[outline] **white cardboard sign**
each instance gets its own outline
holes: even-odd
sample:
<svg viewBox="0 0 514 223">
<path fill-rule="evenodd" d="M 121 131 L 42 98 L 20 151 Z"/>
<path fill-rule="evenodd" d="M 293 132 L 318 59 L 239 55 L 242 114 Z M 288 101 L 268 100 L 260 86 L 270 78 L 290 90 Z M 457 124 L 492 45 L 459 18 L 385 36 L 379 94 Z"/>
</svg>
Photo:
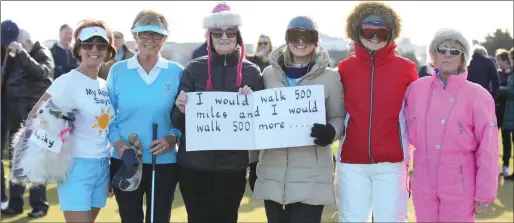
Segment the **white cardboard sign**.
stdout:
<svg viewBox="0 0 514 223">
<path fill-rule="evenodd" d="M 306 86 L 275 88 L 258 91 L 246 96 L 231 92 L 188 92 L 188 102 L 186 106 L 186 145 L 187 151 L 219 150 L 256 150 L 314 145 L 314 139 L 310 135 L 312 127 L 314 123 L 326 124 L 324 85 L 311 85 Z"/>
</svg>

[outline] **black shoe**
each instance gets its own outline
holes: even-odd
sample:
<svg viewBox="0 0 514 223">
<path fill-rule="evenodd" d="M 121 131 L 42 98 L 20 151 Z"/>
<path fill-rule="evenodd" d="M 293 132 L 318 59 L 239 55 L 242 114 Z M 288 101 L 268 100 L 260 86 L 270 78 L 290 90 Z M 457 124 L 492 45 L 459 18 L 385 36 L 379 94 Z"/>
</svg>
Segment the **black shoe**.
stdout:
<svg viewBox="0 0 514 223">
<path fill-rule="evenodd" d="M 514 172 L 512 175 L 504 177 L 505 181 L 506 180 L 514 181 Z"/>
<path fill-rule="evenodd" d="M 15 216 L 23 213 L 23 210 L 16 210 L 10 207 L 6 207 L 8 208 L 1 210 L 1 213 L 8 216 Z"/>
<path fill-rule="evenodd" d="M 47 211 L 42 210 L 38 210 L 34 209 L 29 213 L 27 215 L 28 217 L 33 218 L 39 218 L 43 217 L 47 215 Z"/>
</svg>

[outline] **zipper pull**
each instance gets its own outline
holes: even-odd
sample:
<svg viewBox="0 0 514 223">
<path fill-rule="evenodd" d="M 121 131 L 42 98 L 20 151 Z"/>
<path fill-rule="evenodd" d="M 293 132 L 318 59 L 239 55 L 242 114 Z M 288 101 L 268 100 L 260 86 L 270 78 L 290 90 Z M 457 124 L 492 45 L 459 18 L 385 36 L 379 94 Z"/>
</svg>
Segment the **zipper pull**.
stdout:
<svg viewBox="0 0 514 223">
<path fill-rule="evenodd" d="M 227 65 L 226 54 L 224 57 L 224 65 L 226 68 Z"/>
</svg>

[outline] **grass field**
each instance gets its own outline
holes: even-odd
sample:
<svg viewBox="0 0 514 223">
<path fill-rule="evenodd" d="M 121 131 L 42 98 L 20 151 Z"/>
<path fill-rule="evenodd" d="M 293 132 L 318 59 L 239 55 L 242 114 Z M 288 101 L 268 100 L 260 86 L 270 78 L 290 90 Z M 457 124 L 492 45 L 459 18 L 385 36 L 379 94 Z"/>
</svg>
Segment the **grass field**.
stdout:
<svg viewBox="0 0 514 223">
<path fill-rule="evenodd" d="M 513 210 L 514 204 L 513 199 L 514 185 L 512 181 L 505 181 L 501 177 L 498 192 L 498 198 L 490 207 L 487 213 L 477 217 L 477 221 L 482 222 L 514 222 Z M 28 203 L 28 193 L 25 194 L 25 212 L 15 217 L 4 218 L 2 217 L 1 222 L 64 222 L 64 218 L 62 213 L 59 208 L 56 186 L 52 184 L 47 186 L 47 197 L 50 204 L 48 215 L 40 219 L 35 219 L 27 218 L 26 214 L 30 211 L 30 207 Z M 239 218 L 238 222 L 266 222 L 266 217 L 262 200 L 253 200 L 251 191 L 248 186 L 239 210 Z M 120 218 L 118 214 L 117 205 L 114 198 L 109 198 L 105 208 L 101 210 L 96 222 L 121 222 Z M 176 196 L 173 206 L 171 222 L 187 222 L 187 215 L 179 189 L 177 189 Z M 323 222 L 337 222 L 337 215 L 334 215 L 336 210 L 335 206 L 326 206 L 323 213 Z M 408 218 L 410 222 L 415 222 L 415 217 L 412 203 L 410 200 L 409 207 L 409 213 Z M 512 164 L 511 166 L 511 172 L 513 171 Z M 7 164 L 6 159 L 3 163 Z"/>
</svg>

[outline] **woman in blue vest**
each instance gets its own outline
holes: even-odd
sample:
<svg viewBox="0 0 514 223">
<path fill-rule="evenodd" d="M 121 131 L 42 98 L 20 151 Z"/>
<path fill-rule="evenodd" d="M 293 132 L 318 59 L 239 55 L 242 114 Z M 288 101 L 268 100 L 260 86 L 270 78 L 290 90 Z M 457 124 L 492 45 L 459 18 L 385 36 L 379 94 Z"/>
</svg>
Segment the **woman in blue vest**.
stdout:
<svg viewBox="0 0 514 223">
<path fill-rule="evenodd" d="M 137 189 L 131 191 L 113 187 L 114 192 L 119 208 L 119 212 L 122 222 L 143 222 L 145 217 L 145 222 L 150 222 L 150 205 L 146 206 L 146 216 L 143 213 L 142 206 L 144 197 L 148 205 L 151 201 L 152 183 L 152 155 L 156 155 L 156 160 L 154 210 L 154 222 L 169 222 L 173 198 L 177 182 L 176 149 L 176 143 L 182 133 L 175 128 L 170 119 L 170 114 L 177 94 L 177 90 L 182 76 L 183 67 L 177 63 L 164 59 L 160 54 L 167 39 L 168 33 L 168 24 L 164 16 L 153 11 L 144 10 L 140 12 L 134 20 L 131 30 L 139 50 L 137 56 L 119 62 L 113 65 L 108 74 L 107 85 L 111 102 L 117 116 L 110 127 L 108 137 L 114 148 L 111 160 L 111 177 L 115 175 L 123 164 L 120 158 L 128 145 L 129 134 L 136 133 L 141 142 L 142 156 L 142 174 L 141 181 Z M 152 123 L 158 124 L 157 141 L 152 139 Z"/>
</svg>

